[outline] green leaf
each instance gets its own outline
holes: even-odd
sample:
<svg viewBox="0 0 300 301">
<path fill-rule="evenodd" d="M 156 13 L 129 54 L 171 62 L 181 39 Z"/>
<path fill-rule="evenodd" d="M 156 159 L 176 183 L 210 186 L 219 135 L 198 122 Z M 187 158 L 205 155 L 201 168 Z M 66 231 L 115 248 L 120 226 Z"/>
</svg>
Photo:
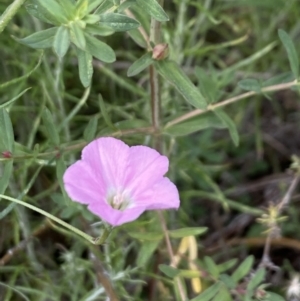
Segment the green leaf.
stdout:
<svg viewBox="0 0 300 301">
<path fill-rule="evenodd" d="M 82 19 L 88 12 L 89 0 L 78 0 L 76 3 L 76 17 L 80 19 Z"/>
<path fill-rule="evenodd" d="M 100 15 L 100 25 L 101 23 L 104 25 L 109 26 L 117 32 L 124 31 L 126 31 L 134 29 L 140 26 L 140 23 L 134 19 L 126 16 L 122 14 L 114 13 L 106 13 Z"/>
<path fill-rule="evenodd" d="M 212 76 L 209 76 L 207 72 L 203 69 L 197 66 L 195 69 L 195 74 L 198 80 L 199 86 L 200 91 L 208 103 L 212 103 L 216 101 L 218 96 L 218 94 L 217 83 L 213 80 Z"/>
<path fill-rule="evenodd" d="M 13 171 L 13 160 L 9 160 L 11 161 L 4 162 L 1 171 L 3 172 L 1 173 L 0 174 L 0 194 L 4 194 L 7 187 L 9 183 L 10 178 Z M 4 212 L 1 212 L 2 217 L 3 216 L 7 213 Z M 8 209 L 7 211 L 9 212 L 10 210 Z M 1 130 L 0 132 L 1 134 Z M 0 199 L 1 201 L 1 197 Z"/>
<path fill-rule="evenodd" d="M 223 285 L 213 299 L 213 301 L 232 301 L 232 299 L 230 293 L 227 288 Z"/>
<path fill-rule="evenodd" d="M 153 241 L 144 241 L 138 253 L 137 262 L 137 266 L 140 267 L 145 267 L 145 266 L 149 261 L 152 257 L 153 254 L 158 247 L 160 243 L 160 240 L 157 240 Z"/>
<path fill-rule="evenodd" d="M 156 0 L 136 0 L 136 2 L 141 9 L 145 12 L 149 14 L 155 19 L 158 21 L 162 22 L 170 20 L 168 16 L 163 9 Z"/>
<path fill-rule="evenodd" d="M 162 133 L 167 134 L 173 136 L 183 136 L 188 135 L 201 130 L 209 128 L 224 128 L 226 127 L 222 121 L 213 114 L 211 113 L 206 113 L 205 115 L 201 115 L 192 119 L 192 120 L 185 122 L 180 123 L 173 126 L 168 127 L 162 131 L 164 132 Z"/>
<path fill-rule="evenodd" d="M 54 121 L 52 115 L 48 109 L 48 108 L 45 107 L 42 114 L 42 118 L 47 132 L 47 135 L 50 140 L 55 146 L 59 146 L 60 141 L 57 129 Z"/>
<path fill-rule="evenodd" d="M 265 300 L 264 298 L 264 301 L 286 301 L 286 299 L 279 295 L 275 293 L 271 292 L 267 292 L 267 296 Z"/>
<path fill-rule="evenodd" d="M 234 289 L 236 287 L 236 283 L 234 281 L 229 275 L 225 274 L 221 274 L 219 277 L 219 280 L 223 282 L 226 286 L 226 287 L 230 289 Z"/>
<path fill-rule="evenodd" d="M 180 269 L 180 272 L 178 276 L 185 278 L 190 278 L 188 279 L 197 278 L 201 276 L 201 272 L 197 270 L 184 270 Z"/>
<path fill-rule="evenodd" d="M 88 9 L 87 8 L 88 13 L 92 12 L 94 10 L 99 6 L 101 5 L 104 0 L 89 0 Z"/>
<path fill-rule="evenodd" d="M 279 37 L 285 48 L 287 53 L 290 64 L 291 69 L 296 79 L 298 79 L 299 73 L 299 61 L 297 52 L 294 44 L 291 38 L 290 37 L 284 30 L 280 29 L 279 28 L 278 33 Z"/>
<path fill-rule="evenodd" d="M 212 257 L 205 256 L 204 258 L 204 262 L 208 272 L 216 279 L 217 279 L 219 275 L 219 271 L 218 267 L 211 258 Z"/>
<path fill-rule="evenodd" d="M 115 54 L 112 48 L 106 44 L 99 40 L 87 34 L 86 35 L 87 49 L 91 55 L 102 61 L 107 63 L 111 63 L 115 61 L 116 59 Z"/>
<path fill-rule="evenodd" d="M 127 76 L 129 76 L 129 77 L 137 75 L 153 63 L 152 54 L 149 52 L 148 52 L 145 54 L 133 63 L 129 68 L 127 72 Z"/>
<path fill-rule="evenodd" d="M 98 7 L 94 13 L 96 14 L 100 14 L 105 13 L 105 12 L 114 10 L 116 8 L 113 1 L 111 0 L 104 0 L 102 4 Z"/>
<path fill-rule="evenodd" d="M 70 34 L 71 40 L 76 46 L 82 50 L 85 50 L 86 48 L 86 40 L 84 32 L 82 28 L 81 27 L 79 22 L 72 22 L 70 25 L 71 31 L 70 29 Z"/>
<path fill-rule="evenodd" d="M 98 95 L 100 109 L 102 116 L 105 122 L 108 126 L 109 127 L 113 129 L 115 129 L 115 127 L 112 122 L 108 114 L 105 104 L 101 95 L 100 93 L 99 96 Z"/>
<path fill-rule="evenodd" d="M 82 84 L 85 88 L 91 85 L 91 81 L 93 73 L 92 59 L 92 55 L 89 53 L 78 48 L 77 47 L 77 51 L 78 63 L 79 73 L 80 79 Z"/>
<path fill-rule="evenodd" d="M 171 278 L 173 278 L 179 275 L 180 274 L 180 270 L 175 268 L 168 265 L 162 264 L 160 264 L 159 267 L 160 271 L 162 272 L 167 276 Z"/>
<path fill-rule="evenodd" d="M 255 289 L 262 281 L 264 281 L 266 270 L 262 268 L 260 268 L 254 275 L 251 279 L 247 286 L 247 290 L 251 291 Z"/>
<path fill-rule="evenodd" d="M 121 130 L 128 129 L 138 128 L 147 127 L 151 126 L 152 125 L 148 122 L 144 120 L 140 119 L 129 119 L 131 120 L 126 120 L 120 121 L 114 124 L 117 128 Z"/>
<path fill-rule="evenodd" d="M 239 145 L 239 135 L 235 124 L 231 118 L 221 109 L 218 109 L 213 111 L 216 115 L 224 124 L 228 129 L 231 137 L 236 147 L 237 146 Z"/>
<path fill-rule="evenodd" d="M 64 200 L 69 200 L 69 198 L 65 190 L 63 180 L 63 176 L 66 169 L 67 168 L 65 163 L 63 157 L 60 157 L 56 162 L 56 173 L 58 181 L 59 184 L 62 192 L 63 192 Z"/>
<path fill-rule="evenodd" d="M 100 22 L 100 16 L 98 15 L 93 14 L 89 14 L 85 16 L 83 20 L 85 23 L 86 24 L 95 24 L 99 22 Z"/>
<path fill-rule="evenodd" d="M 138 239 L 142 241 L 152 241 L 161 240 L 163 237 L 163 233 L 159 232 L 147 232 L 143 233 L 139 232 L 128 232 L 128 235 L 132 237 L 133 238 Z"/>
<path fill-rule="evenodd" d="M 114 30 L 110 27 L 98 24 L 87 24 L 86 29 L 85 27 L 85 32 L 92 35 L 106 36 L 110 35 L 114 33 Z"/>
<path fill-rule="evenodd" d="M 222 273 L 230 269 L 234 266 L 236 265 L 237 261 L 237 259 L 231 259 L 223 263 L 218 265 L 219 272 Z"/>
<path fill-rule="evenodd" d="M 36 49 L 43 49 L 52 47 L 54 40 L 54 38 L 58 29 L 57 27 L 52 27 L 52 28 L 40 31 L 37 32 L 33 34 L 22 39 L 21 39 L 14 37 L 13 38 L 20 43 Z"/>
<path fill-rule="evenodd" d="M 62 59 L 65 55 L 68 50 L 70 43 L 70 39 L 69 30 L 68 28 L 64 26 L 60 26 L 55 35 L 54 40 L 53 46 L 55 51 L 60 59 Z"/>
<path fill-rule="evenodd" d="M 254 261 L 254 257 L 252 256 L 248 256 L 240 265 L 235 271 L 232 275 L 231 278 L 237 283 L 249 273 Z"/>
<path fill-rule="evenodd" d="M 257 93 L 260 93 L 261 91 L 261 85 L 257 79 L 244 79 L 238 82 L 238 86 L 247 91 L 253 91 Z"/>
<path fill-rule="evenodd" d="M 174 230 L 170 230 L 168 231 L 170 236 L 174 238 L 180 238 L 190 236 L 194 236 L 203 234 L 207 231 L 207 227 L 188 227 L 190 228 L 185 228 Z"/>
<path fill-rule="evenodd" d="M 136 3 L 136 0 L 127 0 L 123 2 L 119 5 L 119 6 L 117 10 L 118 12 L 122 12 L 129 8 L 134 4 Z"/>
<path fill-rule="evenodd" d="M 62 8 L 64 11 L 64 13 L 68 20 L 74 20 L 75 18 L 75 2 L 71 0 L 59 0 L 59 4 Z"/>
<path fill-rule="evenodd" d="M 68 21 L 67 15 L 64 13 L 64 9 L 54 0 L 46 0 L 48 1 L 42 0 L 36 0 L 35 3 L 39 5 L 39 9 L 42 9 L 44 15 L 46 15 L 48 19 L 55 22 L 54 24 L 59 25 L 67 23 Z"/>
<path fill-rule="evenodd" d="M 0 152 L 4 151 L 8 151 L 12 153 L 13 153 L 14 147 L 14 134 L 12 124 L 9 115 L 5 109 L 0 109 Z"/>
<path fill-rule="evenodd" d="M 131 38 L 134 42 L 142 48 L 148 49 L 147 48 L 147 43 L 138 29 L 134 29 L 132 30 L 127 33 Z"/>
<path fill-rule="evenodd" d="M 189 301 L 208 301 L 212 299 L 219 291 L 223 283 L 217 282 L 216 283 L 209 287 L 203 292 L 198 296 L 196 297 Z"/>
<path fill-rule="evenodd" d="M 60 25 L 60 22 L 51 14 L 49 12 L 43 5 L 41 5 L 39 0 L 30 0 L 26 2 L 25 7 L 28 13 L 38 19 L 44 22 L 56 25 Z"/>
<path fill-rule="evenodd" d="M 91 118 L 89 122 L 84 131 L 83 136 L 85 141 L 90 142 L 94 139 L 95 139 L 98 123 L 98 117 L 94 116 L 96 117 Z"/>
<path fill-rule="evenodd" d="M 154 63 L 157 70 L 160 74 L 176 88 L 179 93 L 181 93 L 184 98 L 191 104 L 197 108 L 204 109 L 206 106 L 206 102 L 203 96 L 200 92 L 186 75 L 176 63 L 172 61 L 166 60 L 161 60 Z"/>
</svg>

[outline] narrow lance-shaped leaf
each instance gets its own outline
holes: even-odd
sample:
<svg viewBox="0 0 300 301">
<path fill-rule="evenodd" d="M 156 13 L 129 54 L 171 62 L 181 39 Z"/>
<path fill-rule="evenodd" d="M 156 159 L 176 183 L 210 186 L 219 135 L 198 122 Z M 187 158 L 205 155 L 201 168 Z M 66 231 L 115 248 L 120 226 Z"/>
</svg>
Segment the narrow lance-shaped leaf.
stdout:
<svg viewBox="0 0 300 301">
<path fill-rule="evenodd" d="M 228 129 L 231 137 L 236 147 L 237 146 L 239 145 L 239 135 L 235 124 L 231 118 L 221 109 L 218 109 L 213 111 L 224 123 L 224 124 Z"/>
<path fill-rule="evenodd" d="M 12 124 L 9 115 L 5 109 L 0 109 L 0 153 L 4 151 L 7 151 L 13 153 L 14 147 L 14 136 Z M 4 193 L 9 183 L 9 180 L 13 170 L 13 161 L 11 160 L 9 161 L 4 163 L 2 170 L 2 172 L 0 175 L 0 194 Z"/>
<path fill-rule="evenodd" d="M 167 15 L 163 9 L 156 0 L 136 0 L 136 2 L 140 7 L 143 11 L 149 14 L 155 19 L 161 22 L 168 21 L 169 19 L 168 15 Z"/>
<path fill-rule="evenodd" d="M 98 97 L 99 101 L 99 104 L 102 116 L 105 122 L 110 128 L 115 129 L 117 128 L 113 125 L 113 124 L 109 115 L 107 111 L 106 106 L 100 93 Z"/>
<path fill-rule="evenodd" d="M 98 7 L 104 0 L 89 0 L 88 9 L 87 8 L 88 13 L 90 13 Z"/>
<path fill-rule="evenodd" d="M 9 183 L 10 178 L 13 170 L 13 161 L 11 160 L 6 162 L 5 162 L 3 167 L 1 171 L 3 172 L 1 173 L 0 174 L 0 194 L 3 194 L 5 191 Z M 1 165 L 1 161 L 0 163 Z"/>
<path fill-rule="evenodd" d="M 43 112 L 42 116 L 49 140 L 56 146 L 58 146 L 60 142 L 60 141 L 57 129 L 54 122 L 51 112 L 46 108 L 45 108 Z"/>
<path fill-rule="evenodd" d="M 116 31 L 127 31 L 136 28 L 140 26 L 140 23 L 134 19 L 126 16 L 126 15 L 115 13 L 106 13 L 100 15 L 100 24 L 104 25 L 109 26 Z"/>
<path fill-rule="evenodd" d="M 292 40 L 288 34 L 283 30 L 279 29 L 278 33 L 279 37 L 285 48 L 287 52 L 289 61 L 290 63 L 291 69 L 296 79 L 298 79 L 299 73 L 299 63 L 298 54 L 296 50 L 295 46 Z"/>
<path fill-rule="evenodd" d="M 153 63 L 152 54 L 149 52 L 148 52 L 145 54 L 133 63 L 129 68 L 127 72 L 127 76 L 129 76 L 129 77 L 137 75 Z"/>
<path fill-rule="evenodd" d="M 183 122 L 167 128 L 163 130 L 163 133 L 166 134 L 174 136 L 183 136 L 188 135 L 201 130 L 209 128 L 226 128 L 226 126 L 221 120 L 211 113 L 205 113 L 207 114 L 196 117 L 189 121 Z"/>
<path fill-rule="evenodd" d="M 216 283 L 207 288 L 207 289 L 198 296 L 194 298 L 191 300 L 189 301 L 210 301 L 219 291 L 222 284 L 220 282 L 216 282 Z"/>
<path fill-rule="evenodd" d="M 36 49 L 43 49 L 52 47 L 54 40 L 55 35 L 58 29 L 57 27 L 53 27 L 53 28 L 48 29 L 37 32 L 33 34 L 22 39 L 21 39 L 14 37 L 14 39 L 23 44 Z"/>
<path fill-rule="evenodd" d="M 14 134 L 12 124 L 9 115 L 5 109 L 0 109 L 0 152 L 4 151 L 8 151 L 12 153 L 14 148 Z"/>
<path fill-rule="evenodd" d="M 180 238 L 190 236 L 200 235 L 205 233 L 207 231 L 207 227 L 191 227 L 189 228 L 185 228 L 174 230 L 169 230 L 168 232 L 170 236 L 176 238 Z"/>
<path fill-rule="evenodd" d="M 186 75 L 176 63 L 172 61 L 166 60 L 161 60 L 154 63 L 155 67 L 160 74 L 176 88 L 189 103 L 198 108 L 203 109 L 206 107 L 206 102 L 203 96 L 200 92 Z"/>
<path fill-rule="evenodd" d="M 253 256 L 248 256 L 240 265 L 235 271 L 232 275 L 231 279 L 237 283 L 244 277 L 248 274 L 253 264 L 254 258 Z"/>
<path fill-rule="evenodd" d="M 89 86 L 90 86 L 93 73 L 92 59 L 92 55 L 89 53 L 78 48 L 77 49 L 77 56 L 78 60 L 79 76 L 82 84 L 85 88 Z"/>
<path fill-rule="evenodd" d="M 70 34 L 71 40 L 77 47 L 83 50 L 87 49 L 86 48 L 86 41 L 83 29 L 80 27 L 80 23 L 78 22 L 72 22 L 70 26 L 71 28 Z"/>
<path fill-rule="evenodd" d="M 28 0 L 25 5 L 25 7 L 28 13 L 38 19 L 42 21 L 47 23 L 56 25 L 60 25 L 60 22 L 42 5 L 41 4 L 39 0 Z"/>
<path fill-rule="evenodd" d="M 253 91 L 257 93 L 260 93 L 261 89 L 261 85 L 259 81 L 256 79 L 244 79 L 238 82 L 238 86 L 247 91 Z"/>
<path fill-rule="evenodd" d="M 96 134 L 98 122 L 98 118 L 96 117 L 92 117 L 89 122 L 84 131 L 83 136 L 85 141 L 90 142 L 94 139 Z"/>
<path fill-rule="evenodd" d="M 209 76 L 206 71 L 199 67 L 196 67 L 195 72 L 195 74 L 198 80 L 199 86 L 199 88 L 201 92 L 207 101 L 208 103 L 212 103 L 216 101 L 218 95 L 217 84 L 218 83 L 213 80 L 212 76 Z"/>
<path fill-rule="evenodd" d="M 217 266 L 211 258 L 212 257 L 205 256 L 204 258 L 204 262 L 206 267 L 208 271 L 214 278 L 218 278 L 219 274 L 219 270 Z"/>
<path fill-rule="evenodd" d="M 54 38 L 54 41 L 53 46 L 55 51 L 60 59 L 62 59 L 65 55 L 68 50 L 70 44 L 70 40 L 69 29 L 65 26 L 60 26 Z"/>
<path fill-rule="evenodd" d="M 54 0 L 46 0 L 48 1 L 42 0 L 37 0 L 38 4 L 44 8 L 44 10 L 48 11 L 49 15 L 53 19 L 59 24 L 63 24 L 68 22 L 68 18 L 60 4 Z"/>
<path fill-rule="evenodd" d="M 81 19 L 83 17 L 87 14 L 88 10 L 89 0 L 78 0 L 76 4 L 76 14 L 77 18 Z"/>
<path fill-rule="evenodd" d="M 180 270 L 170 266 L 164 264 L 160 264 L 159 267 L 160 270 L 166 275 L 171 278 L 173 278 L 180 274 Z"/>
<path fill-rule="evenodd" d="M 107 63 L 111 63 L 115 61 L 116 59 L 115 53 L 111 47 L 99 40 L 87 34 L 86 35 L 87 49 L 90 54 L 100 60 Z"/>
<path fill-rule="evenodd" d="M 111 27 L 103 25 L 97 24 L 87 24 L 85 31 L 87 34 L 103 36 L 107 36 L 113 34 L 114 32 L 114 31 Z"/>
</svg>

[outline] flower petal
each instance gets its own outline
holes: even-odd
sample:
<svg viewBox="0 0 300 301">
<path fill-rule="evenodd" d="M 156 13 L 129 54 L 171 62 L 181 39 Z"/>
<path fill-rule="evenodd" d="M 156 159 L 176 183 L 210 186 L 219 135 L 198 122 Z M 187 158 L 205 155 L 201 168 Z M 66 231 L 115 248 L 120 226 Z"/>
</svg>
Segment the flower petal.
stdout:
<svg viewBox="0 0 300 301">
<path fill-rule="evenodd" d="M 107 184 L 107 189 L 112 188 L 122 187 L 124 183 L 125 173 L 127 169 L 128 156 L 129 150 L 129 146 L 120 140 L 110 137 L 106 137 L 104 138 L 100 138 L 91 142 L 83 149 L 82 153 L 82 157 L 83 161 L 87 162 L 89 165 L 97 175 L 97 176 L 102 178 L 103 182 Z"/>
<path fill-rule="evenodd" d="M 68 168 L 65 172 L 63 178 L 64 186 L 66 191 L 72 200 L 80 203 L 87 204 L 99 201 L 101 197 L 105 192 L 105 187 L 102 183 L 101 178 L 97 177 L 92 169 L 83 161 L 79 160 Z"/>
<path fill-rule="evenodd" d="M 88 206 L 89 210 L 96 215 L 98 215 L 100 218 L 108 223 L 113 226 L 118 226 L 122 224 L 130 222 L 136 219 L 145 211 L 145 207 L 130 208 L 123 211 L 117 210 L 112 208 L 110 205 L 102 203 L 101 204 L 97 203 L 93 203 Z"/>
<path fill-rule="evenodd" d="M 133 199 L 138 199 L 138 195 L 152 187 L 155 183 L 161 180 L 163 176 L 168 170 L 169 161 L 167 157 L 161 155 L 155 150 L 145 146 L 135 146 L 130 148 L 129 154 L 128 169 L 126 174 L 125 187 L 129 189 L 132 193 Z"/>
<path fill-rule="evenodd" d="M 153 189 L 146 192 L 137 203 L 142 206 L 146 207 L 146 210 L 154 210 L 175 209 L 179 209 L 180 203 L 179 194 L 177 188 L 169 179 L 165 177 L 158 183 L 153 187 Z"/>
</svg>

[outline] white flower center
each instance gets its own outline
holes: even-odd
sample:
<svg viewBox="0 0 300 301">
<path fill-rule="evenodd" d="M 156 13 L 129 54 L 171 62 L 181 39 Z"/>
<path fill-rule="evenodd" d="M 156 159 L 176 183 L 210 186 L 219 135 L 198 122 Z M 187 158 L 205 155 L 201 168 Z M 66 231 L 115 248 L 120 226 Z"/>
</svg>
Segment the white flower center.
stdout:
<svg viewBox="0 0 300 301">
<path fill-rule="evenodd" d="M 124 191 L 117 190 L 109 194 L 107 199 L 109 204 L 111 205 L 111 207 L 117 210 L 123 211 L 129 207 L 132 202 L 128 192 Z"/>
</svg>

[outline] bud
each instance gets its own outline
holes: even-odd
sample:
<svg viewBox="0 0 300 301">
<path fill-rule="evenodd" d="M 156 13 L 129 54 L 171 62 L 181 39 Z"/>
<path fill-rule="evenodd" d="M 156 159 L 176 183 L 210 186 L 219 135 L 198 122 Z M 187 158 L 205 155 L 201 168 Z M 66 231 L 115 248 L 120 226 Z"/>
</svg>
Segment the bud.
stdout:
<svg viewBox="0 0 300 301">
<path fill-rule="evenodd" d="M 3 151 L 2 154 L 3 157 L 6 158 L 12 158 L 12 153 L 9 151 Z"/>
<path fill-rule="evenodd" d="M 159 44 L 154 47 L 152 55 L 152 59 L 157 60 L 162 60 L 166 58 L 169 54 L 169 48 L 167 43 L 161 43 L 163 44 Z"/>
</svg>

